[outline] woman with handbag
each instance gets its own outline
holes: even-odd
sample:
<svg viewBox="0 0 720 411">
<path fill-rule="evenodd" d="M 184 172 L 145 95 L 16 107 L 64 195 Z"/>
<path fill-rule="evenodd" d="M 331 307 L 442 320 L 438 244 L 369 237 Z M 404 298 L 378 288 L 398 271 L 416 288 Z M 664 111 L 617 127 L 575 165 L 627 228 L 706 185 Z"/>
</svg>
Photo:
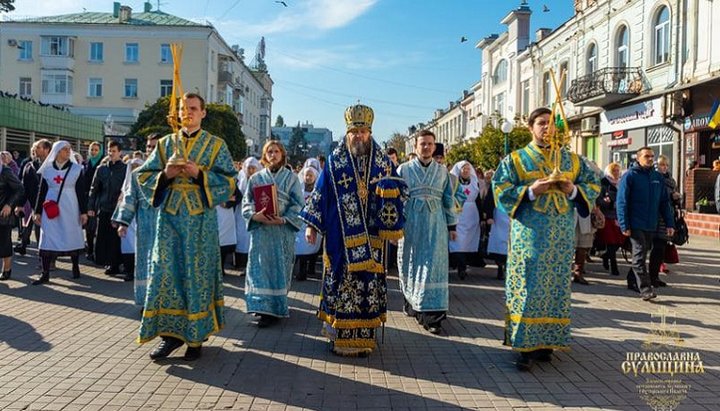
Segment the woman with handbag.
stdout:
<svg viewBox="0 0 720 411">
<path fill-rule="evenodd" d="M 602 257 L 603 266 L 606 270 L 610 270 L 612 276 L 620 276 L 618 268 L 616 255 L 618 249 L 625 243 L 625 238 L 620 229 L 617 219 L 616 201 L 621 172 L 620 164 L 614 162 L 609 164 L 605 169 L 605 175 L 601 180 L 601 191 L 596 201 L 596 203 L 605 218 L 605 225 L 597 231 L 597 236 L 600 242 L 606 246 L 606 250 Z"/>
<path fill-rule="evenodd" d="M 51 152 L 37 171 L 41 176 L 40 188 L 35 208 L 34 218 L 41 231 L 39 245 L 42 268 L 41 276 L 31 284 L 38 285 L 49 282 L 49 272 L 51 264 L 56 257 L 62 255 L 67 255 L 71 257 L 72 265 L 72 278 L 80 278 L 79 263 L 79 254 L 85 247 L 83 236 L 82 227 L 87 221 L 87 198 L 85 194 L 85 179 L 81 166 L 77 164 L 72 152 L 70 143 L 63 141 L 58 141 L 53 144 Z"/>
<path fill-rule="evenodd" d="M 12 230 L 16 225 L 15 215 L 13 213 L 14 208 L 20 205 L 24 195 L 24 190 L 22 185 L 14 171 L 6 165 L 1 165 L 0 178 L 0 258 L 2 258 L 2 272 L 0 275 L 0 281 L 4 281 L 11 278 L 13 249 L 11 236 Z"/>
<path fill-rule="evenodd" d="M 677 263 L 676 253 L 672 253 L 674 246 L 672 242 L 672 238 L 667 236 L 667 231 L 665 223 L 662 217 L 659 217 L 655 238 L 654 237 L 653 242 L 648 270 L 651 281 L 653 287 L 664 287 L 668 285 L 665 282 L 659 279 L 659 273 L 662 265 L 664 265 L 666 251 L 670 251 L 670 255 L 674 260 L 669 262 Z M 657 170 L 664 178 L 664 188 L 667 192 L 673 206 L 673 211 L 679 208 L 681 196 L 677 189 L 677 184 L 669 172 L 669 158 L 661 154 L 658 158 L 656 166 Z"/>
</svg>

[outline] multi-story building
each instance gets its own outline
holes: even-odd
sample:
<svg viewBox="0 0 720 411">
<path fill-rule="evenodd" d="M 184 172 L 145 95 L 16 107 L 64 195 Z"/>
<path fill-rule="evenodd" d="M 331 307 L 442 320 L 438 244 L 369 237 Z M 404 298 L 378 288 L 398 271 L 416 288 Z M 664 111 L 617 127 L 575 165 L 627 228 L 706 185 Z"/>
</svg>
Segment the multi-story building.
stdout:
<svg viewBox="0 0 720 411">
<path fill-rule="evenodd" d="M 333 148 L 332 131 L 326 128 L 316 127 L 311 123 L 307 122 L 293 127 L 288 126 L 280 127 L 272 127 L 272 135 L 280 140 L 285 147 L 289 147 L 291 137 L 295 128 L 301 127 L 304 137 L 304 142 L 303 147 L 300 147 L 307 157 L 315 157 L 319 155 L 328 156 Z"/>
<path fill-rule="evenodd" d="M 213 26 L 194 22 L 156 10 L 146 1 L 143 13 L 134 13 L 130 7 L 115 2 L 113 12 L 87 12 L 3 22 L 0 26 L 0 90 L 40 102 L 68 108 L 73 113 L 105 121 L 110 120 L 117 126 L 130 126 L 145 106 L 172 92 L 173 62 L 171 43 L 183 44 L 182 69 L 182 83 L 185 91 L 196 91 L 205 97 L 208 103 L 224 103 L 230 105 L 238 115 L 244 133 L 253 150 L 257 150 L 269 136 L 273 85 L 264 62 L 264 41 L 260 53 L 256 53 L 255 66 L 249 67 L 245 64 L 242 49 L 228 45 Z"/>
</svg>

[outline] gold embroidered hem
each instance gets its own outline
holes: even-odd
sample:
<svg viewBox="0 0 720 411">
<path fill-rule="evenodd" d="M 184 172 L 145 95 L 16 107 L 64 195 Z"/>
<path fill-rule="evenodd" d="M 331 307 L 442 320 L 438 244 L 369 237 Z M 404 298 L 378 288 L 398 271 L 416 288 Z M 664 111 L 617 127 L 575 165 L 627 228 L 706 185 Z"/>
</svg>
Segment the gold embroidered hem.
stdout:
<svg viewBox="0 0 720 411">
<path fill-rule="evenodd" d="M 517 323 L 534 324 L 559 324 L 566 325 L 570 324 L 571 320 L 570 318 L 541 317 L 537 318 L 527 317 L 523 317 L 517 314 L 506 316 L 506 321 Z"/>
<path fill-rule="evenodd" d="M 318 319 L 328 324 L 332 327 L 336 329 L 370 328 L 376 328 L 382 326 L 382 323 L 386 323 L 386 314 L 381 314 L 378 318 L 372 319 L 339 319 L 320 310 L 317 315 Z"/>
<path fill-rule="evenodd" d="M 151 336 L 143 338 L 138 337 L 135 341 L 139 344 L 144 344 L 151 341 L 158 337 L 170 337 L 177 338 L 190 347 L 198 347 L 202 346 L 205 340 L 198 342 L 189 342 L 186 338 L 181 335 L 175 333 L 165 332 L 161 332 Z M 220 326 L 213 329 L 208 336 L 216 334 L 224 328 L 224 326 Z"/>
<path fill-rule="evenodd" d="M 143 317 L 148 318 L 152 318 L 158 315 L 162 315 L 183 316 L 189 320 L 194 321 L 208 317 L 210 314 L 215 312 L 215 307 L 224 307 L 224 300 L 217 300 L 210 305 L 208 310 L 195 313 L 188 313 L 187 310 L 174 309 L 170 309 L 148 310 L 143 311 Z"/>
<path fill-rule="evenodd" d="M 362 262 L 349 264 L 347 267 L 347 272 L 354 272 L 367 271 L 373 273 L 384 273 L 385 271 L 383 265 L 373 260 L 369 260 Z"/>
<path fill-rule="evenodd" d="M 402 230 L 379 230 L 379 237 L 384 240 L 398 240 L 403 238 L 404 236 L 404 231 Z"/>
<path fill-rule="evenodd" d="M 569 351 L 572 349 L 568 346 L 552 345 L 535 345 L 537 346 L 529 347 L 517 348 L 513 347 L 512 350 L 516 352 L 530 352 L 542 349 L 548 349 L 560 351 Z M 505 343 L 504 345 L 510 345 Z"/>
</svg>

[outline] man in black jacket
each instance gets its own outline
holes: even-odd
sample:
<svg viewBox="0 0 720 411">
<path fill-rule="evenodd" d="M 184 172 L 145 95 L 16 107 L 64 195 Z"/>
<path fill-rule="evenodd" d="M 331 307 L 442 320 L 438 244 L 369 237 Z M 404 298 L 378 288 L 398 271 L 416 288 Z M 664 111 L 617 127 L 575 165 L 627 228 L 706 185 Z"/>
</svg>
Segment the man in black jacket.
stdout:
<svg viewBox="0 0 720 411">
<path fill-rule="evenodd" d="M 108 157 L 97 169 L 93 178 L 89 194 L 88 207 L 88 217 L 97 216 L 97 231 L 95 249 L 95 262 L 106 267 L 105 274 L 111 275 L 120 273 L 121 251 L 120 238 L 112 225 L 111 218 L 119 200 L 126 171 L 126 167 L 121 158 L 121 147 L 118 142 L 112 141 L 108 145 Z"/>
<path fill-rule="evenodd" d="M 41 139 L 33 144 L 32 150 L 35 154 L 35 158 L 31 161 L 27 162 L 23 168 L 21 174 L 21 180 L 24 190 L 24 196 L 19 203 L 24 205 L 27 200 L 33 208 L 37 199 L 40 177 L 37 173 L 38 169 L 50 152 L 53 143 L 46 139 Z M 35 225 L 29 215 L 22 217 L 23 221 L 28 221 L 27 224 L 23 224 L 23 228 L 19 243 L 14 247 L 14 251 L 21 255 L 25 255 L 27 246 L 30 242 L 30 238 Z M 19 206 L 15 208 L 15 214 L 21 216 L 23 212 L 23 207 Z"/>
<path fill-rule="evenodd" d="M 88 148 L 88 158 L 83 164 L 83 173 L 87 181 L 91 181 L 94 177 L 96 170 L 99 166 L 102 159 L 102 148 L 101 144 L 97 142 L 92 142 Z M 85 227 L 86 243 L 87 259 L 93 261 L 95 260 L 94 255 L 94 242 L 97 229 L 97 217 L 88 217 L 88 221 Z M 86 185 L 88 191 L 84 193 L 86 198 L 88 198 L 90 186 Z"/>
</svg>

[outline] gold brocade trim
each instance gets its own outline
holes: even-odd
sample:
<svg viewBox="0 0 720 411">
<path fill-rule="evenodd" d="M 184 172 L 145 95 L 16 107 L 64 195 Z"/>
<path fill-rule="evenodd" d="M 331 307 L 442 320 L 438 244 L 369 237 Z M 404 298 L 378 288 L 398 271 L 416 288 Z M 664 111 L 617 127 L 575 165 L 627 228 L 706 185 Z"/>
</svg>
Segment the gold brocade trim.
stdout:
<svg viewBox="0 0 720 411">
<path fill-rule="evenodd" d="M 398 240 L 403 238 L 404 236 L 404 232 L 401 228 L 401 230 L 379 230 L 379 235 L 382 240 Z M 378 248 L 380 247 L 376 247 L 374 248 Z"/>
<path fill-rule="evenodd" d="M 375 236 L 371 236 L 370 241 L 371 247 L 375 249 L 382 249 L 384 246 L 384 240 L 380 238 Z"/>
<path fill-rule="evenodd" d="M 363 261 L 365 262 L 354 263 L 348 264 L 347 269 L 348 272 L 368 271 L 374 273 L 384 273 L 385 271 L 382 264 L 378 263 L 374 261 Z"/>
<path fill-rule="evenodd" d="M 524 186 L 518 196 L 518 198 L 510 211 L 509 216 L 510 218 L 514 218 L 516 212 L 524 197 L 526 193 L 529 188 L 529 186 Z"/>
<path fill-rule="evenodd" d="M 519 348 L 513 347 L 512 350 L 518 352 L 528 352 L 535 351 L 541 349 L 549 349 L 559 351 L 569 351 L 570 347 L 566 346 L 554 345 L 536 345 L 538 346 Z"/>
<path fill-rule="evenodd" d="M 165 332 L 160 332 L 150 337 L 142 338 L 138 337 L 135 341 L 139 344 L 143 344 L 148 342 L 158 337 L 171 337 L 176 338 L 182 341 L 190 347 L 198 347 L 202 346 L 204 341 L 202 342 L 190 342 L 186 340 L 184 336 L 175 333 Z M 211 335 L 215 334 L 222 330 L 224 326 L 221 327 L 216 324 L 214 328 L 208 333 L 208 337 Z"/>
<path fill-rule="evenodd" d="M 364 320 L 365 319 L 337 319 L 336 317 L 319 310 L 317 314 L 317 318 L 324 322 L 328 323 L 332 327 L 336 329 L 344 329 L 367 328 L 375 328 L 379 327 L 386 322 L 386 314 L 384 313 L 377 318 Z"/>
<path fill-rule="evenodd" d="M 523 317 L 518 314 L 513 314 L 506 317 L 506 321 L 517 323 L 534 324 L 560 324 L 565 325 L 570 324 L 571 320 L 570 318 L 539 317 L 535 318 Z"/>
<path fill-rule="evenodd" d="M 214 313 L 215 307 L 224 307 L 224 300 L 216 300 L 215 302 L 211 303 L 207 311 L 200 312 L 196 313 L 188 313 L 187 310 L 177 309 L 168 309 L 150 310 L 146 310 L 142 313 L 144 318 L 152 318 L 158 315 L 162 315 L 185 316 L 188 320 L 192 321 L 196 321 L 205 318 L 212 313 Z"/>
<path fill-rule="evenodd" d="M 376 194 L 380 196 L 380 197 L 384 199 L 397 198 L 400 196 L 400 189 L 396 188 L 390 189 L 383 189 L 378 186 L 376 188 Z"/>
<path fill-rule="evenodd" d="M 336 348 L 369 348 L 374 349 L 376 346 L 374 339 L 335 339 L 333 342 L 333 346 Z"/>
<path fill-rule="evenodd" d="M 358 234 L 360 235 L 352 236 L 346 236 L 344 240 L 345 246 L 349 248 L 355 247 L 366 244 L 367 240 L 367 236 L 364 234 Z"/>
</svg>

